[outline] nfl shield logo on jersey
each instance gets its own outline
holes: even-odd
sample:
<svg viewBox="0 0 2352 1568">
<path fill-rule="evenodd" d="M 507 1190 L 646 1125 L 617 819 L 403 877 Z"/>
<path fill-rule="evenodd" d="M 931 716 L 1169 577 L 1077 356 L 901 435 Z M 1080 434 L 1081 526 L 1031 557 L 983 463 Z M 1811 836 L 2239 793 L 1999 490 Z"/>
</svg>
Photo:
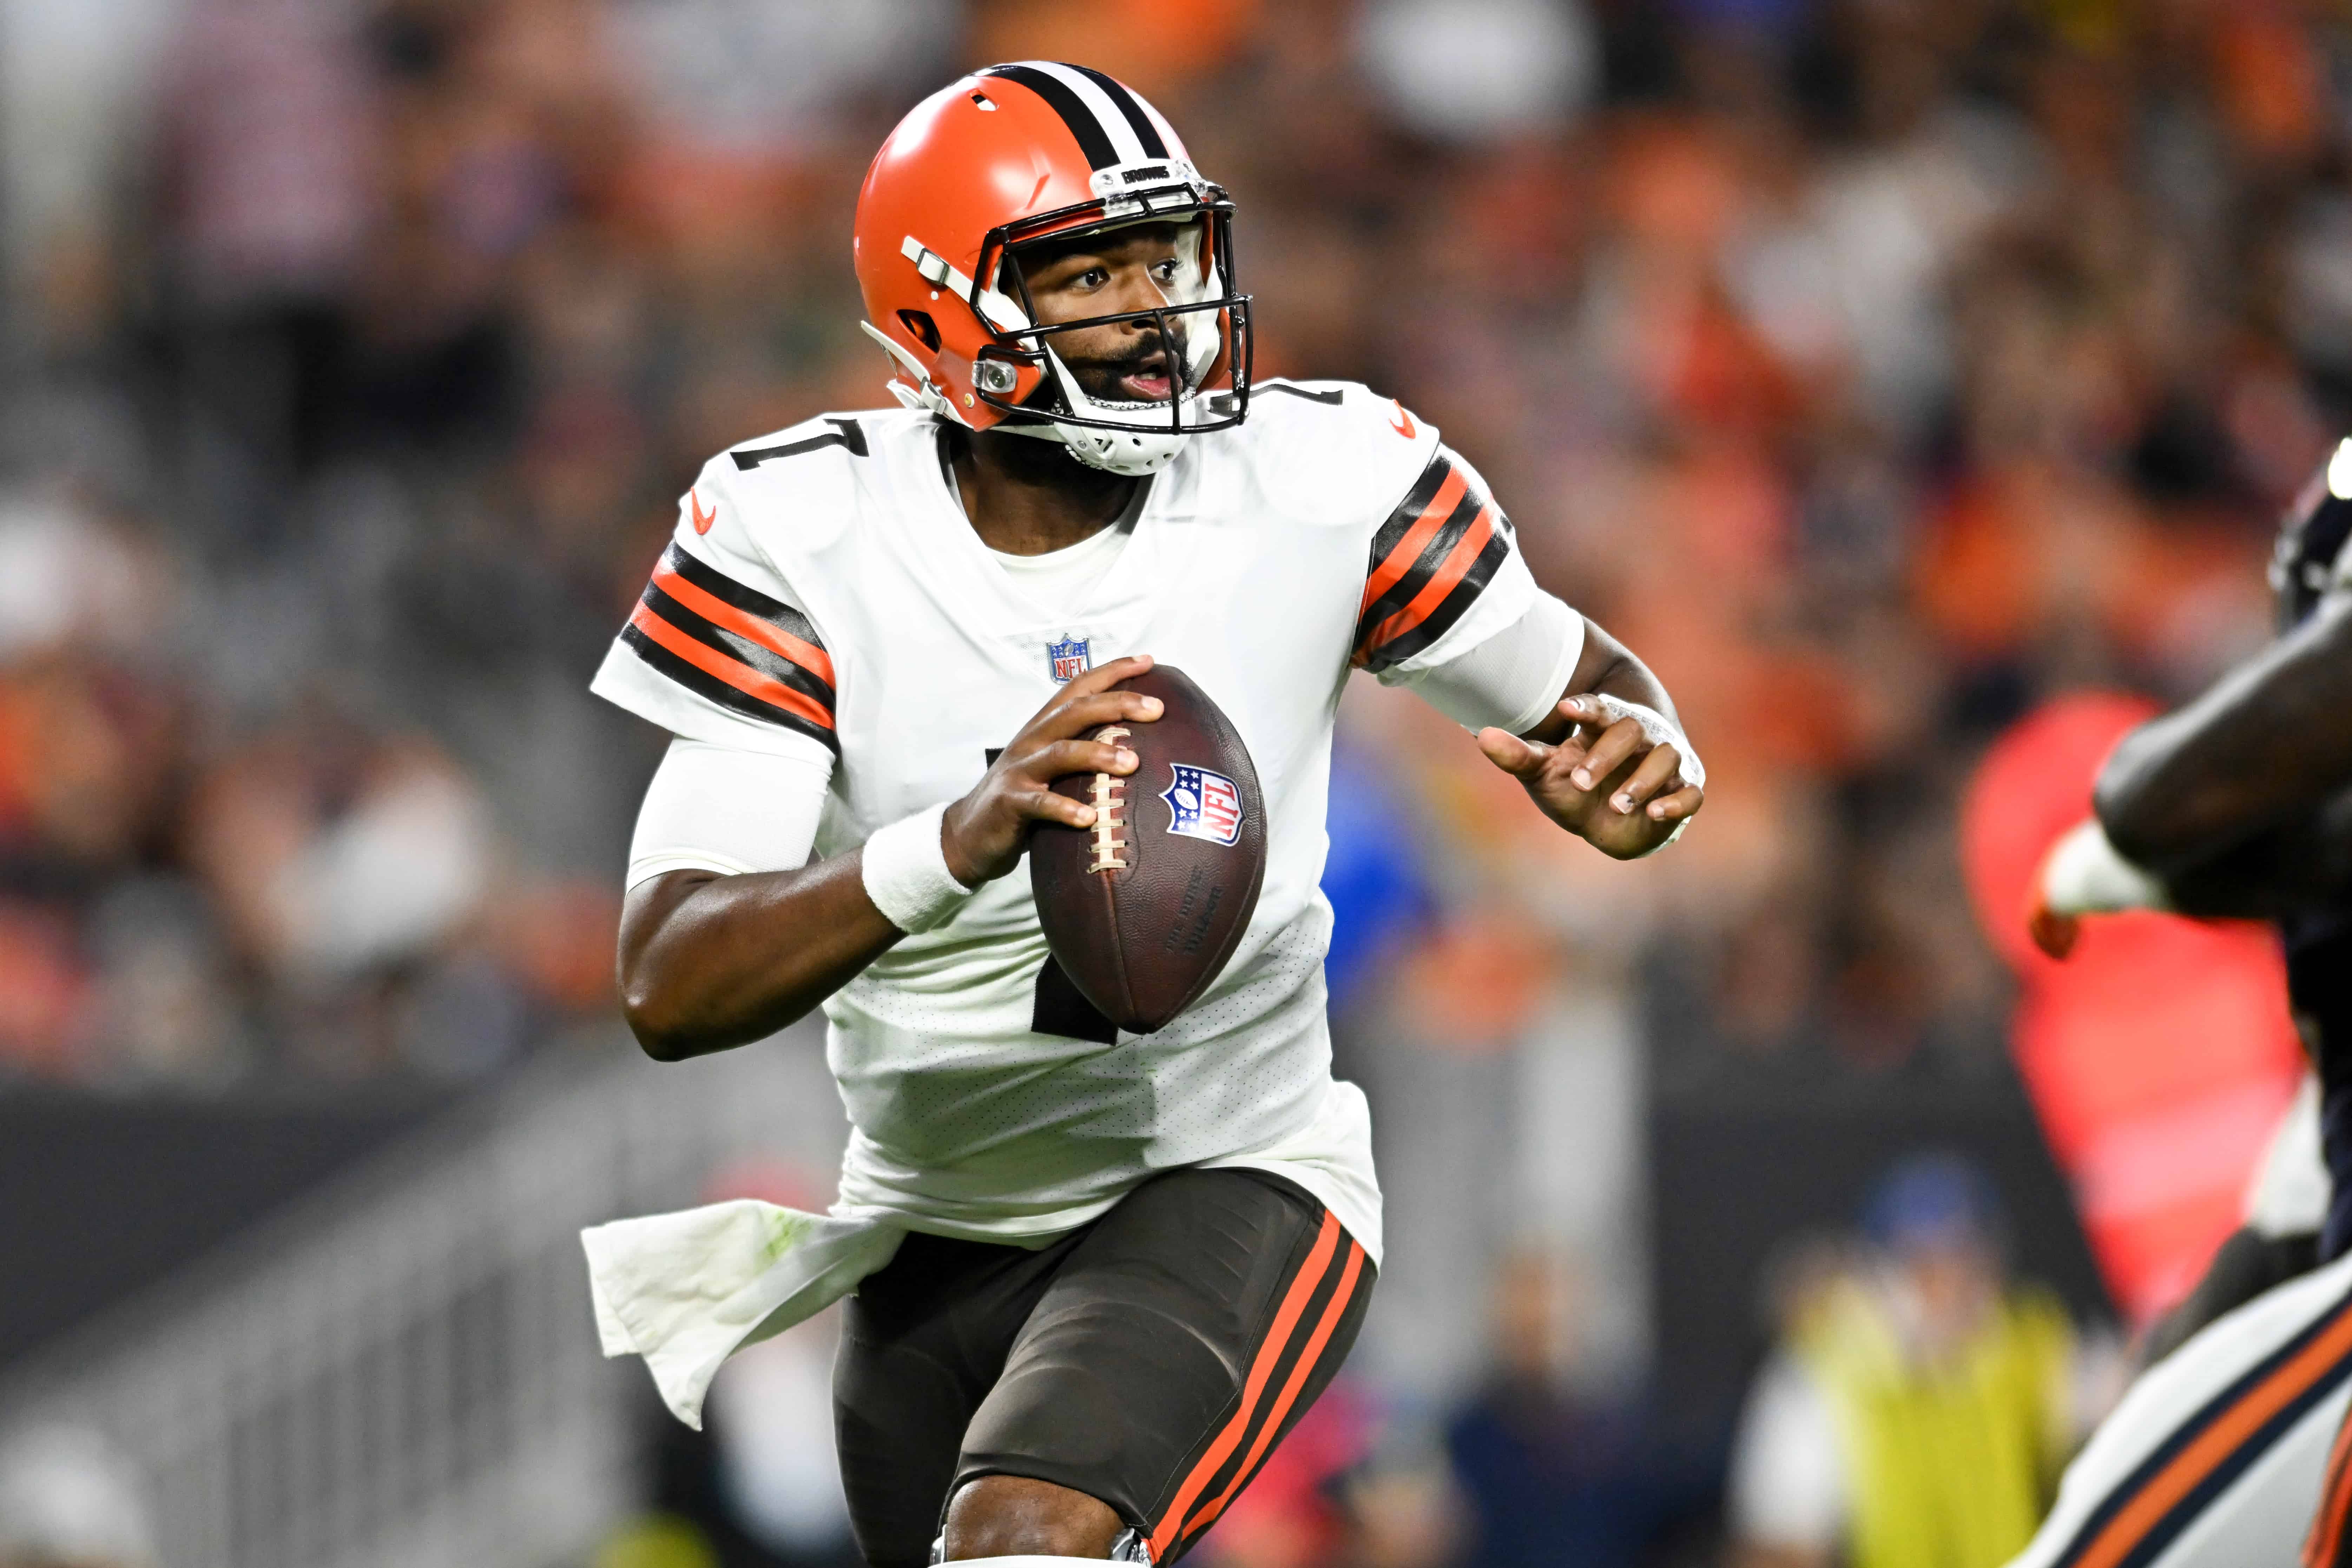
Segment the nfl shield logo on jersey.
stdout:
<svg viewBox="0 0 2352 1568">
<path fill-rule="evenodd" d="M 1049 644 L 1047 652 L 1051 676 L 1056 684 L 1065 684 L 1089 668 L 1089 639 L 1066 638 Z"/>
<path fill-rule="evenodd" d="M 1223 774 L 1194 766 L 1171 763 L 1172 784 L 1161 796 L 1171 810 L 1171 833 L 1194 837 L 1229 847 L 1236 841 L 1243 818 L 1243 806 L 1235 782 Z"/>
</svg>

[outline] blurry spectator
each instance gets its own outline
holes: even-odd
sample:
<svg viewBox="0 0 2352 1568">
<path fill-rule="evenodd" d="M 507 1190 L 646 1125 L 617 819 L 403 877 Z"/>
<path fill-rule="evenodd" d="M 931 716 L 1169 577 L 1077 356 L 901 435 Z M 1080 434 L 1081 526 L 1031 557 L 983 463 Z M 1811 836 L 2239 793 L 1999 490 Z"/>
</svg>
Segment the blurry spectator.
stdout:
<svg viewBox="0 0 2352 1568">
<path fill-rule="evenodd" d="M 1974 1166 L 1949 1155 L 1921 1155 L 1896 1165 L 1873 1188 L 1863 1215 L 1868 1249 L 1850 1269 L 1816 1251 L 1780 1282 L 1780 1340 L 1751 1388 L 1733 1453 L 1729 1513 L 1739 1568 L 1998 1568 L 2031 1539 L 2081 1426 L 2074 1391 L 2074 1338 L 2063 1309 L 2044 1291 L 2004 1278 L 1999 1216 L 1989 1182 Z"/>
<path fill-rule="evenodd" d="M 247 949 L 264 965 L 297 983 L 326 982 L 428 951 L 476 911 L 488 879 L 487 828 L 472 788 L 423 738 L 383 737 L 341 715 L 323 712 L 261 737 L 215 765 L 199 790 L 193 830 L 199 863 L 207 869 Z"/>
<path fill-rule="evenodd" d="M 0 1439 L 0 1568 L 157 1568 L 160 1561 L 137 1482 L 121 1456 L 95 1431 L 62 1426 L 33 1428 Z"/>
<path fill-rule="evenodd" d="M 182 266 L 194 301 L 229 310 L 329 298 L 349 284 L 370 222 L 376 133 L 359 31 L 364 15 L 354 0 L 191 0 L 178 52 L 170 63 L 164 99 L 170 111 L 163 132 Z"/>
<path fill-rule="evenodd" d="M 876 90 L 919 97 L 950 64 L 963 22 L 952 0 L 871 0 L 851 6 L 814 0 L 617 0 L 613 8 L 630 70 L 641 85 L 661 133 L 717 152 L 755 156 L 803 156 L 831 149 L 845 113 Z"/>
<path fill-rule="evenodd" d="M 53 309 L 76 289 L 75 271 L 105 270 L 97 255 L 114 217 L 109 206 L 132 172 L 149 119 L 147 101 L 157 59 L 186 0 L 115 0 L 102 7 L 74 0 L 7 0 L 0 5 L 0 203 L 9 219 L 0 241 L 0 277 L 16 286 L 26 303 Z M 102 293 L 86 303 L 115 307 Z M 37 319 L 27 325 L 57 327 L 65 323 Z M 73 323 L 103 329 L 105 321 Z"/>
<path fill-rule="evenodd" d="M 720 1568 L 719 1558 L 698 1529 L 688 1521 L 658 1514 L 633 1521 L 600 1545 L 591 1560 L 592 1568 Z"/>
<path fill-rule="evenodd" d="M 1441 1457 L 1412 1455 L 1399 1462 L 1393 1458 L 1370 1462 L 1349 1484 L 1345 1495 L 1352 1530 L 1343 1560 L 1349 1568 L 1448 1568 L 1461 1560 L 1466 1527 L 1460 1490 Z"/>
<path fill-rule="evenodd" d="M 1407 126 L 1437 139 L 1477 141 L 1550 130 L 1562 123 L 1588 95 L 1594 72 L 1594 46 L 1580 6 L 1537 0 L 1376 0 L 1364 7 L 1360 46 L 1370 80 L 1390 96 L 1391 109 Z"/>
<path fill-rule="evenodd" d="M 1506 1260 L 1494 1291 L 1495 1362 L 1483 1386 L 1449 1423 L 1446 1446 L 1469 1511 L 1469 1544 L 1459 1560 L 1470 1568 L 1633 1568 L 1643 1561 L 1677 1511 L 1692 1503 L 1698 1490 L 1654 1441 L 1644 1408 L 1636 1401 L 1580 1390 L 1566 1363 L 1576 1336 L 1573 1288 L 1557 1258 L 1525 1251 Z"/>
<path fill-rule="evenodd" d="M 477 788 L 422 736 L 390 736 L 322 706 L 217 759 L 195 788 L 187 831 L 191 860 L 205 878 L 239 957 L 267 977 L 299 1060 L 336 1075 L 380 1071 L 399 1061 L 435 1074 L 466 1076 L 495 1064 L 519 1048 L 523 1019 L 511 978 L 490 965 L 483 936 L 492 892 L 525 891 L 494 876 L 496 849 Z"/>
<path fill-rule="evenodd" d="M 193 0 L 163 78 L 156 183 L 171 243 L 171 278 L 185 341 L 185 408 L 199 458 L 218 485 L 219 523 L 238 538 L 276 519 L 284 485 L 321 456 L 347 350 L 343 308 L 380 214 L 381 125 L 360 35 L 363 16 L 356 0 Z"/>
<path fill-rule="evenodd" d="M 122 882 L 109 893 L 89 918 L 89 949 L 97 989 L 92 1027 L 110 1055 L 94 1074 L 121 1083 L 167 1082 L 215 1086 L 250 1068 L 249 1038 L 239 1015 L 227 956 L 202 893 L 184 877 L 160 875 Z"/>
<path fill-rule="evenodd" d="M 91 506 L 62 486 L 0 490 L 0 660 L 20 659 L 72 642 L 115 653 L 153 648 L 169 627 L 179 583 L 172 562 L 139 547 L 132 539 L 100 520 Z"/>
</svg>

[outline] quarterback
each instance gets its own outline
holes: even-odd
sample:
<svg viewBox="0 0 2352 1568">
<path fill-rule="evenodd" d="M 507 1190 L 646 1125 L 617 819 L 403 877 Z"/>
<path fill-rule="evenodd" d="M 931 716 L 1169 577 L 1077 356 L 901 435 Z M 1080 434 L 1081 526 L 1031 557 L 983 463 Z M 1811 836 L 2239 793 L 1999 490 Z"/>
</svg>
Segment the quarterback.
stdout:
<svg viewBox="0 0 2352 1568">
<path fill-rule="evenodd" d="M 1104 74 L 1030 61 L 975 72 L 916 106 L 879 150 L 858 198 L 854 251 L 870 333 L 888 353 L 898 410 L 834 414 L 719 453 L 682 498 L 677 535 L 595 678 L 594 691 L 672 733 L 633 841 L 618 959 L 625 1015 L 649 1054 L 667 1061 L 757 1041 L 820 1007 L 852 1135 L 829 1216 L 734 1204 L 599 1227 L 585 1238 L 605 1349 L 643 1354 L 674 1410 L 689 1420 L 726 1353 L 846 1297 L 834 1395 L 844 1480 L 860 1549 L 877 1568 L 1011 1556 L 1173 1562 L 1213 1522 L 1324 1388 L 1355 1338 L 1381 1260 L 1381 1210 L 1363 1095 L 1331 1076 L 1321 971 L 1332 915 L 1318 890 L 1334 711 L 1351 669 L 1412 688 L 1451 717 L 1562 827 L 1618 859 L 1659 850 L 1701 807 L 1703 775 L 1660 684 L 1623 646 L 1533 582 L 1507 519 L 1475 471 L 1401 404 L 1357 384 L 1251 381 L 1249 302 L 1234 283 L 1232 205 L 1155 109 Z M 1118 685 L 1160 658 L 1185 671 L 1239 728 L 1262 782 L 1268 859 L 1256 910 L 1225 969 L 1190 1009 L 1149 1036 L 1120 1031 L 1076 993 L 1042 936 L 1024 852 L 1039 824 L 1088 827 L 1094 808 L 1048 789 L 1066 774 L 1133 772 L 1134 752 L 1088 737 L 1105 725 L 1150 725 L 1160 706 Z"/>
</svg>

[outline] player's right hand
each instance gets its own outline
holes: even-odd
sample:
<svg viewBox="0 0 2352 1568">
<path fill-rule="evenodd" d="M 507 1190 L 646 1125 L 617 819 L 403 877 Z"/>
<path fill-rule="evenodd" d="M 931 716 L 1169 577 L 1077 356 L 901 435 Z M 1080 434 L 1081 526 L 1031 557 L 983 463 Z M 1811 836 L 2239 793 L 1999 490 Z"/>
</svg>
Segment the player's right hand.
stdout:
<svg viewBox="0 0 2352 1568">
<path fill-rule="evenodd" d="M 1018 863 L 1034 823 L 1045 821 L 1084 830 L 1094 824 L 1094 807 L 1052 791 L 1052 780 L 1075 773 L 1130 774 L 1138 765 L 1137 754 L 1120 746 L 1076 738 L 1083 733 L 1112 723 L 1150 722 L 1161 716 L 1160 698 L 1108 689 L 1152 667 L 1150 655 L 1132 655 L 1113 661 L 1073 678 L 1024 725 L 971 791 L 947 808 L 942 823 L 942 849 L 950 873 L 969 888 L 1007 874 Z"/>
</svg>

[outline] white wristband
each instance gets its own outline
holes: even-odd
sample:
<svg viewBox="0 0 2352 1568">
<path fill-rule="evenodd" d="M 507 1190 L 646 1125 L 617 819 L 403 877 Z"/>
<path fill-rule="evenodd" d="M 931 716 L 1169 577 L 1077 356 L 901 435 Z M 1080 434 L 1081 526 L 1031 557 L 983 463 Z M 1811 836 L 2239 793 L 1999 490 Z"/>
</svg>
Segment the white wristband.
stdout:
<svg viewBox="0 0 2352 1568">
<path fill-rule="evenodd" d="M 2126 859 L 2110 842 L 2095 817 L 2078 824 L 2058 841 L 2046 857 L 2041 873 L 2042 902 L 2054 914 L 2070 915 L 2170 909 L 2172 901 L 2162 880 Z"/>
<path fill-rule="evenodd" d="M 1683 731 L 1669 717 L 1645 706 L 1602 694 L 1594 694 L 1584 699 L 1602 709 L 1602 729 L 1628 716 L 1635 720 L 1652 745 L 1673 745 L 1678 755 L 1677 769 L 1683 784 L 1705 788 L 1706 771 Z"/>
<path fill-rule="evenodd" d="M 1646 706 L 1596 693 L 1587 699 L 1602 709 L 1604 727 L 1626 717 L 1634 718 L 1652 745 L 1673 745 L 1678 755 L 1677 771 L 1684 785 L 1705 788 L 1706 772 L 1684 732 L 1667 716 Z M 1693 821 L 1685 816 L 1667 837 L 1633 859 L 1647 858 L 1677 842 Z"/>
<path fill-rule="evenodd" d="M 950 921 L 974 892 L 956 879 L 945 861 L 941 839 L 945 802 L 875 831 L 864 846 L 861 869 L 863 883 L 876 907 L 898 929 L 913 935 L 929 931 Z"/>
</svg>

